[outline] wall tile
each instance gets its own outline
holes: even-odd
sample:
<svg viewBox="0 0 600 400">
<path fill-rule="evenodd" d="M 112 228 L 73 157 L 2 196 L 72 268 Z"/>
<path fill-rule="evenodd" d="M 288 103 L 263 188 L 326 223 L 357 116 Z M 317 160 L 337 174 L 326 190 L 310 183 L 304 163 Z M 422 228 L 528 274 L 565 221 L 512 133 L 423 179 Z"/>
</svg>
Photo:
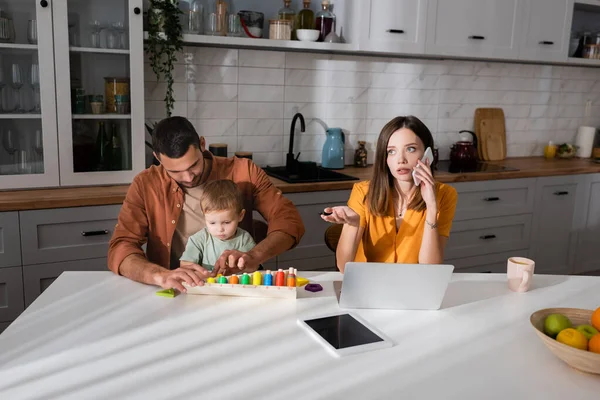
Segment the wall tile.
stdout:
<svg viewBox="0 0 600 400">
<path fill-rule="evenodd" d="M 237 118 L 237 102 L 195 102 L 189 101 L 187 109 L 188 118 L 205 119 L 222 119 Z"/>
<path fill-rule="evenodd" d="M 192 83 L 201 83 L 224 84 L 238 84 L 238 67 L 220 66 L 211 66 L 189 65 L 187 67 L 187 82 Z"/>
<path fill-rule="evenodd" d="M 240 102 L 238 108 L 238 118 L 253 118 L 260 119 L 265 118 L 269 119 L 282 118 L 283 116 L 283 103 L 274 103 L 252 102 Z"/>
<path fill-rule="evenodd" d="M 198 84 L 190 83 L 188 86 L 188 91 L 187 96 L 189 101 L 203 101 L 226 102 L 238 101 L 238 86 L 229 84 Z"/>
<path fill-rule="evenodd" d="M 285 52 L 271 51 L 252 50 L 240 49 L 239 52 L 239 67 L 256 67 L 279 68 L 285 68 Z"/>
<path fill-rule="evenodd" d="M 260 85 L 238 85 L 238 97 L 239 101 L 244 102 L 260 101 L 261 102 L 283 102 L 284 98 L 284 86 Z"/>
<path fill-rule="evenodd" d="M 283 135 L 283 119 L 238 119 L 238 135 L 243 136 L 272 136 Z"/>
<path fill-rule="evenodd" d="M 236 49 L 217 48 L 207 47 L 184 47 L 184 56 L 183 58 L 186 64 L 217 66 L 238 66 L 238 50 Z"/>
<path fill-rule="evenodd" d="M 284 85 L 284 69 L 264 68 L 259 68 L 239 67 L 239 83 L 242 84 L 267 85 Z"/>
</svg>

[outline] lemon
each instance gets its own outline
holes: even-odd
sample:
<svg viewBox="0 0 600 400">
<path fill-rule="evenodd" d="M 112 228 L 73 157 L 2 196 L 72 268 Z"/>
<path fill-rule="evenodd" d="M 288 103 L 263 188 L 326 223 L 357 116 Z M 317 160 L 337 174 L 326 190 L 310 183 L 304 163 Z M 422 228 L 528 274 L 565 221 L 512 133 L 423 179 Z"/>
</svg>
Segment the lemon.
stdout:
<svg viewBox="0 0 600 400">
<path fill-rule="evenodd" d="M 588 341 L 584 334 L 572 328 L 568 328 L 563 330 L 557 335 L 556 340 L 561 343 L 565 344 L 569 346 L 583 350 L 587 350 L 588 346 Z"/>
</svg>

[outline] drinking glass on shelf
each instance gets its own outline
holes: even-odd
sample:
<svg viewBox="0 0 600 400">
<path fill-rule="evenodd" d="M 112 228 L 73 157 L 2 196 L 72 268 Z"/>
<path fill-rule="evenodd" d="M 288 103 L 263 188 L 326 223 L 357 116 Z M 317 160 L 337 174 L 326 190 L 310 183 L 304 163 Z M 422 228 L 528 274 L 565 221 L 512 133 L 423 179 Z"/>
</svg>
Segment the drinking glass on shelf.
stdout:
<svg viewBox="0 0 600 400">
<path fill-rule="evenodd" d="M 32 159 L 31 155 L 29 151 L 24 149 L 22 149 L 17 151 L 17 173 L 22 174 L 30 174 L 33 172 L 32 165 Z"/>
<path fill-rule="evenodd" d="M 16 64 L 12 64 L 12 86 L 16 93 L 15 105 L 14 110 L 19 113 L 25 112 L 21 102 L 21 89 L 23 85 L 23 78 L 21 68 L 19 64 L 14 63 Z"/>
<path fill-rule="evenodd" d="M 116 33 L 117 37 L 117 45 L 115 48 L 127 49 L 127 32 L 124 26 L 123 22 L 118 21 L 111 24 L 112 28 Z"/>
<path fill-rule="evenodd" d="M 107 28 L 106 31 L 106 44 L 108 49 L 115 49 L 119 48 L 120 44 L 120 41 L 118 32 L 111 28 Z"/>
<path fill-rule="evenodd" d="M 9 155 L 11 159 L 11 172 L 17 172 L 16 153 L 19 148 L 18 143 L 18 139 L 17 132 L 11 129 L 6 130 L 8 131 L 3 132 L 2 139 L 2 143 L 4 148 Z"/>
<path fill-rule="evenodd" d="M 41 113 L 40 94 L 39 68 L 39 64 L 31 64 L 31 83 L 33 90 L 33 95 L 34 103 L 33 107 L 30 112 Z"/>
<path fill-rule="evenodd" d="M 27 35 L 27 39 L 30 44 L 37 44 L 38 40 L 37 29 L 37 21 L 35 20 L 29 20 L 28 22 Z"/>
<path fill-rule="evenodd" d="M 44 173 L 43 152 L 43 136 L 42 131 L 38 129 L 35 132 L 33 149 L 35 153 L 35 164 L 34 173 Z"/>
<path fill-rule="evenodd" d="M 103 24 L 100 21 L 96 20 L 92 20 L 89 25 L 91 30 L 90 37 L 90 46 L 96 48 L 100 48 L 101 46 L 101 32 L 104 28 Z"/>
<path fill-rule="evenodd" d="M 4 72 L 2 60 L 0 57 L 0 113 L 5 112 L 8 108 L 9 107 L 4 108 L 4 89 L 6 85 L 4 81 Z"/>
</svg>

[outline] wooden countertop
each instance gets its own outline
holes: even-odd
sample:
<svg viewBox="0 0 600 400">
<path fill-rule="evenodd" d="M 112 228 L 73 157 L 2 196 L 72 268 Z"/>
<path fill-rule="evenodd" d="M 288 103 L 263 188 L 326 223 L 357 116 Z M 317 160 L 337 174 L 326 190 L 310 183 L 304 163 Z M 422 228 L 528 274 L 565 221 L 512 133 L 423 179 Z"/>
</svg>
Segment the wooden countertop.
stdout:
<svg viewBox="0 0 600 400">
<path fill-rule="evenodd" d="M 83 187 L 48 189 L 25 190 L 0 192 L 0 211 L 12 211 L 83 206 L 109 205 L 122 203 L 129 185 Z M 444 183 L 449 183 L 538 177 L 594 173 L 600 173 L 600 164 L 595 163 L 590 159 L 556 159 L 548 161 L 541 157 L 528 157 L 524 158 L 514 158 L 492 163 L 518 169 L 518 171 L 466 173 L 458 173 L 436 172 L 436 179 Z M 274 184 L 284 193 L 292 193 L 316 191 L 343 190 L 351 189 L 355 181 L 312 183 L 302 183 L 294 184 L 271 178 Z M 366 181 L 371 178 L 372 166 L 365 168 L 349 167 L 339 171 Z"/>
</svg>

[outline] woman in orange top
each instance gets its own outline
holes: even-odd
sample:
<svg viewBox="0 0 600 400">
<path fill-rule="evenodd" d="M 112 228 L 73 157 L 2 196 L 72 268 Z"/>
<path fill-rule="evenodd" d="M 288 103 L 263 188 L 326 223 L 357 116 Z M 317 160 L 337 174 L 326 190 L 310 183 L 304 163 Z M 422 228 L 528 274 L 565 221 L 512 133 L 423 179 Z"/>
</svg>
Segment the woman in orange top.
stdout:
<svg viewBox="0 0 600 400">
<path fill-rule="evenodd" d="M 435 181 L 430 166 L 421 161 L 427 147 L 434 148 L 433 137 L 428 128 L 415 116 L 395 117 L 386 124 L 380 134 L 377 142 L 372 180 L 354 184 L 347 206 L 325 208 L 322 218 L 328 222 L 344 224 L 336 252 L 336 263 L 342 273 L 348 261 L 438 264 L 443 262 L 444 249 L 448 239 L 457 202 L 457 194 L 454 188 Z M 416 187 L 412 175 L 413 169 L 421 182 Z"/>
</svg>

